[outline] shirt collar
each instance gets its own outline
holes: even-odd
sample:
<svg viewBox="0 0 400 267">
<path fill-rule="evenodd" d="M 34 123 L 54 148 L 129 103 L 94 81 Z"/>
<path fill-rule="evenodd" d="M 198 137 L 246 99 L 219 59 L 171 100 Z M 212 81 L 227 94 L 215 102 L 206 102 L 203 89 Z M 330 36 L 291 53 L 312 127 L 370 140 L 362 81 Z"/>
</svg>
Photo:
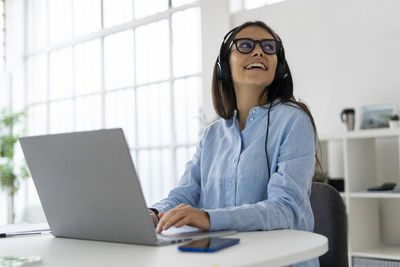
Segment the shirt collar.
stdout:
<svg viewBox="0 0 400 267">
<path fill-rule="evenodd" d="M 272 107 L 278 104 L 281 100 L 278 98 L 276 99 L 271 103 L 268 103 L 260 107 L 262 107 L 268 109 L 271 107 L 272 104 Z"/>
<path fill-rule="evenodd" d="M 280 101 L 280 99 L 275 99 L 272 103 L 268 103 L 261 106 L 255 106 L 250 109 L 249 114 L 251 114 L 253 110 L 257 113 L 259 111 L 262 109 L 269 109 L 271 105 L 273 106 L 277 105 Z M 236 108 L 234 111 L 234 113 L 233 118 L 237 119 L 237 112 L 238 112 Z"/>
</svg>

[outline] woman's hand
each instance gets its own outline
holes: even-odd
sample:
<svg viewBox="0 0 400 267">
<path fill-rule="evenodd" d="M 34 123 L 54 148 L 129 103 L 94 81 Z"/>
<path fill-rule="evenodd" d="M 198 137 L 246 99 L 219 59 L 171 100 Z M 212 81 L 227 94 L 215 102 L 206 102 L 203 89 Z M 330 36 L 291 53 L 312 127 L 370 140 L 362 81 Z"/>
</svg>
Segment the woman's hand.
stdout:
<svg viewBox="0 0 400 267">
<path fill-rule="evenodd" d="M 156 225 L 157 227 L 157 224 L 159 220 L 157 216 L 153 211 L 149 209 L 149 213 L 151 216 L 155 227 Z"/>
<path fill-rule="evenodd" d="M 174 225 L 178 228 L 184 225 L 188 225 L 194 227 L 204 230 L 209 230 L 210 224 L 209 215 L 205 211 L 194 208 L 185 204 L 180 204 L 180 205 L 166 212 L 160 212 L 158 215 L 160 219 L 157 226 L 156 230 L 159 234 L 162 230 L 166 230 Z"/>
</svg>

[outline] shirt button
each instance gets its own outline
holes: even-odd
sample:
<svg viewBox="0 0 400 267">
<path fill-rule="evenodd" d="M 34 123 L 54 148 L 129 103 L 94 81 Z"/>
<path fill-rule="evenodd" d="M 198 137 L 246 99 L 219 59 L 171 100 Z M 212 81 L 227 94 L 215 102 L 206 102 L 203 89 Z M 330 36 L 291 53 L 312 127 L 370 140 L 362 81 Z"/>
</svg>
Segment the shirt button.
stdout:
<svg viewBox="0 0 400 267">
<path fill-rule="evenodd" d="M 233 159 L 232 162 L 235 163 L 236 161 L 236 159 Z"/>
<path fill-rule="evenodd" d="M 253 121 L 253 117 L 252 118 L 251 116 L 250 121 Z"/>
<path fill-rule="evenodd" d="M 256 112 L 256 110 L 252 110 L 252 113 L 255 114 Z"/>
<path fill-rule="evenodd" d="M 232 182 L 229 182 L 229 186 L 231 187 L 232 186 Z"/>
</svg>

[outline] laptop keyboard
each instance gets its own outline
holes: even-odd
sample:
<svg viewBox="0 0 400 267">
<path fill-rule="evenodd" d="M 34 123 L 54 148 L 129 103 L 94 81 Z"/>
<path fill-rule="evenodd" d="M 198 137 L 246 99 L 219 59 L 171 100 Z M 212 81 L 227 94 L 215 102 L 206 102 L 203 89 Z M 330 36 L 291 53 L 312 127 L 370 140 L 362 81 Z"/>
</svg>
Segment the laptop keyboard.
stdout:
<svg viewBox="0 0 400 267">
<path fill-rule="evenodd" d="M 179 238 L 180 238 L 184 239 L 181 241 L 186 241 L 191 239 L 189 237 L 197 235 L 203 231 L 199 229 L 194 227 L 186 226 L 184 226 L 179 228 L 173 227 L 169 228 L 168 230 L 164 231 L 160 234 L 156 234 L 158 239 L 161 240 L 167 240 L 165 241 L 171 240 L 175 240 Z"/>
</svg>

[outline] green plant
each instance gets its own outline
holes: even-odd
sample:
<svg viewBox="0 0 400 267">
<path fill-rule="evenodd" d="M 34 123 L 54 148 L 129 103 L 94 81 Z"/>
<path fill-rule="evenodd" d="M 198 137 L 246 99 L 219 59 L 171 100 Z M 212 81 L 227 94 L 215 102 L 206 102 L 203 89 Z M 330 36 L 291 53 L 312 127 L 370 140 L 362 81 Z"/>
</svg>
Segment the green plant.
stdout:
<svg viewBox="0 0 400 267">
<path fill-rule="evenodd" d="M 392 120 L 399 120 L 399 116 L 396 114 L 391 115 L 385 114 L 381 114 L 374 117 L 380 120 L 384 120 L 382 121 L 388 122 Z"/>
<path fill-rule="evenodd" d="M 20 185 L 20 178 L 26 178 L 30 176 L 26 165 L 18 166 L 14 159 L 15 146 L 21 134 L 23 134 L 24 130 L 17 131 L 17 126 L 22 123 L 26 115 L 26 112 L 13 113 L 8 109 L 2 109 L 0 117 L 0 184 L 2 189 L 7 191 L 10 199 L 9 210 L 9 223 L 14 223 L 14 197 L 18 190 Z"/>
</svg>

